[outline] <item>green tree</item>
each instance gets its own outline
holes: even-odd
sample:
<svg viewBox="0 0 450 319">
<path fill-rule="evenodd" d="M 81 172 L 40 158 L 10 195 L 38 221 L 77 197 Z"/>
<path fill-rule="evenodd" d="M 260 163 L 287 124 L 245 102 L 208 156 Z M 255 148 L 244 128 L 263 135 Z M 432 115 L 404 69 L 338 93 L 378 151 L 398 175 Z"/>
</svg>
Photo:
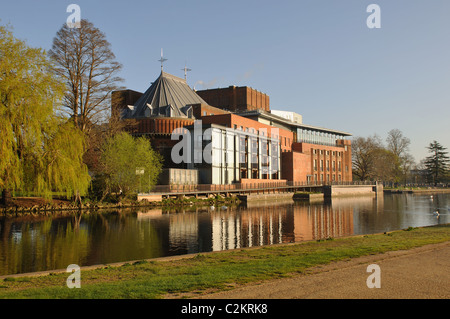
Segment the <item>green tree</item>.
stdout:
<svg viewBox="0 0 450 319">
<path fill-rule="evenodd" d="M 0 184 L 3 204 L 10 204 L 12 190 L 24 190 L 41 194 L 48 197 L 52 191 L 64 191 L 68 194 L 74 193 L 82 194 L 87 191 L 90 179 L 85 166 L 80 162 L 84 149 L 84 137 L 80 135 L 72 124 L 65 119 L 56 116 L 56 105 L 61 101 L 63 93 L 63 86 L 50 70 L 51 66 L 45 52 L 39 48 L 31 48 L 24 42 L 15 38 L 9 28 L 0 25 Z"/>
<path fill-rule="evenodd" d="M 134 138 L 129 134 L 125 132 L 120 132 L 107 140 L 103 148 L 101 156 L 102 178 L 105 184 L 105 191 L 103 196 L 108 192 L 119 192 L 128 195 L 138 190 L 149 190 L 157 181 L 162 168 L 162 158 L 159 153 L 155 152 L 151 147 L 150 141 L 144 137 Z"/>
<path fill-rule="evenodd" d="M 447 156 L 448 152 L 446 150 L 441 144 L 436 141 L 434 141 L 428 145 L 428 150 L 431 155 L 425 158 L 425 166 L 428 173 L 429 178 L 435 185 L 440 182 L 442 182 L 446 180 L 449 169 L 450 158 Z"/>
</svg>

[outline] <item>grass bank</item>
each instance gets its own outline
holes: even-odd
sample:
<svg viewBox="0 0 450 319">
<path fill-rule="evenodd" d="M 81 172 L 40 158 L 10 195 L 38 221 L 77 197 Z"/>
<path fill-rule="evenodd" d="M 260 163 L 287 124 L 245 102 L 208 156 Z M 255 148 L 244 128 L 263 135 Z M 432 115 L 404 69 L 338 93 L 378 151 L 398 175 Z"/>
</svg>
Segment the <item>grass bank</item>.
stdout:
<svg viewBox="0 0 450 319">
<path fill-rule="evenodd" d="M 161 298 L 167 294 L 212 289 L 228 289 L 234 285 L 289 276 L 304 272 L 312 267 L 351 258 L 382 253 L 389 251 L 409 249 L 435 243 L 450 241 L 450 224 L 438 226 L 421 228 L 409 228 L 405 230 L 381 234 L 315 241 L 293 244 L 279 245 L 204 254 L 199 254 L 194 257 L 165 261 L 141 261 L 116 267 L 107 266 L 97 269 L 81 271 L 81 289 L 69 289 L 66 285 L 67 273 L 53 274 L 37 277 L 6 278 L 0 281 L 0 298 L 100 298 L 104 299 L 115 298 Z"/>
</svg>

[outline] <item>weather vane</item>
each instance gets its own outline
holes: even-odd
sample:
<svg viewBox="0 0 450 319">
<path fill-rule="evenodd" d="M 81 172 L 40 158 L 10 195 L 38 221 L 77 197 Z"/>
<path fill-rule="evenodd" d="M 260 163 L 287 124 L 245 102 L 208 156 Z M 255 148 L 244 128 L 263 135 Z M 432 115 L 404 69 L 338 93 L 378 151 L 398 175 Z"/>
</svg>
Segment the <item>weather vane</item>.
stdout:
<svg viewBox="0 0 450 319">
<path fill-rule="evenodd" d="M 163 50 L 161 47 L 161 59 L 157 61 L 160 61 L 161 63 L 161 71 L 163 71 L 163 62 L 167 61 L 167 59 L 163 58 Z"/>
</svg>

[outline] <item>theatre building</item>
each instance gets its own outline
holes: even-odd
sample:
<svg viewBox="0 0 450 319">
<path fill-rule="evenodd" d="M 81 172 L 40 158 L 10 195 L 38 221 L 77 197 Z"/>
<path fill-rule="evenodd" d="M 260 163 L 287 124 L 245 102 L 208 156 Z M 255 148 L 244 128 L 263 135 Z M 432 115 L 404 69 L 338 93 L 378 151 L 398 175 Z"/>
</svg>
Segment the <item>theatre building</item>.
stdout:
<svg viewBox="0 0 450 319">
<path fill-rule="evenodd" d="M 351 135 L 346 132 L 303 124 L 302 116 L 294 112 L 271 110 L 269 96 L 250 87 L 231 87 L 197 91 L 189 87 L 185 80 L 162 71 L 160 75 L 144 93 L 128 90 L 117 91 L 112 93 L 112 107 L 119 110 L 123 119 L 133 119 L 135 124 L 127 129 L 135 136 L 147 136 L 151 141 L 152 147 L 163 155 L 165 174 L 173 174 L 164 183 L 184 183 L 188 182 L 175 176 L 184 176 L 182 169 L 197 177 L 189 181 L 202 184 L 263 183 L 272 182 L 327 183 L 352 181 L 351 160 L 351 141 L 347 139 Z M 182 139 L 174 138 L 173 131 L 182 128 L 188 133 L 189 143 L 184 140 L 183 161 L 173 157 L 173 149 L 180 145 Z M 187 146 L 190 150 L 185 154 Z"/>
</svg>

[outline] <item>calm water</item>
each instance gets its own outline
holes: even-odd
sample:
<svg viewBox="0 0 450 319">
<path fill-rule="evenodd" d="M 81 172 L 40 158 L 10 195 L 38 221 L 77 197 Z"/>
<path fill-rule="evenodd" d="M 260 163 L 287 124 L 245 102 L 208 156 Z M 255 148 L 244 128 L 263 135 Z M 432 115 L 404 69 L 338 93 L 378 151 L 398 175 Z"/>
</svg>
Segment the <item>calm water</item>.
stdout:
<svg viewBox="0 0 450 319">
<path fill-rule="evenodd" d="M 0 275 L 66 268 L 69 264 L 91 265 L 201 252 L 216 251 L 245 247 L 311 240 L 360 234 L 368 234 L 414 227 L 450 223 L 450 194 L 434 195 L 433 201 L 429 195 L 402 194 L 404 195 L 388 195 L 377 199 L 369 197 L 333 199 L 332 203 L 309 204 L 298 202 L 260 203 L 242 207 L 223 209 L 217 208 L 213 211 L 208 208 L 175 211 L 149 210 L 84 213 L 69 217 L 40 217 L 0 218 Z M 432 214 L 437 208 L 440 212 L 439 218 Z"/>
</svg>

